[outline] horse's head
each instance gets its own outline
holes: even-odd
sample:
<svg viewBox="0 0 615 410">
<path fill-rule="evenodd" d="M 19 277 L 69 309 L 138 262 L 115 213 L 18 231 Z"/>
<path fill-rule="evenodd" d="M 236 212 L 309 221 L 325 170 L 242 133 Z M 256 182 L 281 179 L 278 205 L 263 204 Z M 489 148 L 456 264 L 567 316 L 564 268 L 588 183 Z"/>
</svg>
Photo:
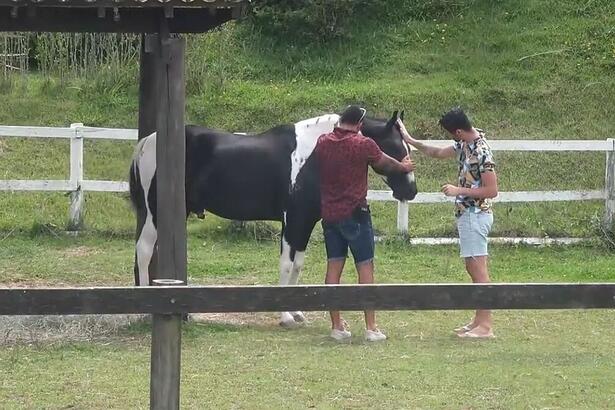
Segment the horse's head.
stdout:
<svg viewBox="0 0 615 410">
<path fill-rule="evenodd" d="M 363 121 L 363 125 L 361 130 L 362 134 L 374 140 L 383 152 L 399 161 L 409 154 L 410 151 L 408 145 L 404 142 L 400 132 L 396 124 L 398 118 L 403 119 L 403 111 L 398 117 L 398 111 L 394 111 L 391 118 L 387 121 L 367 118 Z M 412 172 L 407 174 L 397 174 L 386 177 L 385 182 L 392 189 L 394 197 L 399 200 L 413 200 L 417 193 L 417 188 L 414 173 Z"/>
</svg>

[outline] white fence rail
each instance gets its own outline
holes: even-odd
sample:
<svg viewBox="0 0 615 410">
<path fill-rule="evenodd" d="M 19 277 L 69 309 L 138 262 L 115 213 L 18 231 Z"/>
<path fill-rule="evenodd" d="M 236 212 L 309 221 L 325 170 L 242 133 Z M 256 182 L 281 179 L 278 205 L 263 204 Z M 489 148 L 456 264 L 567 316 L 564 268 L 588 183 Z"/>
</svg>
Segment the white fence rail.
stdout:
<svg viewBox="0 0 615 410">
<path fill-rule="evenodd" d="M 83 197 L 84 191 L 107 192 L 128 192 L 128 182 L 113 181 L 83 180 L 83 165 L 83 139 L 130 140 L 137 141 L 137 129 L 118 129 L 87 127 L 79 122 L 68 127 L 44 127 L 0 126 L 0 137 L 57 138 L 70 139 L 70 180 L 0 180 L 0 191 L 59 191 L 70 192 L 69 229 L 77 230 L 81 226 L 84 205 Z M 603 190 L 577 191 L 531 191 L 501 192 L 495 200 L 499 202 L 531 202 L 564 201 L 605 200 L 605 209 L 604 222 L 610 227 L 615 219 L 615 139 L 610 138 L 605 140 L 490 140 L 490 146 L 495 151 L 563 152 L 567 151 L 586 152 L 606 152 L 605 186 Z M 400 232 L 404 233 L 408 232 L 408 203 L 397 201 L 393 197 L 391 191 L 377 190 L 370 190 L 367 197 L 371 201 L 393 201 L 398 202 L 397 227 Z M 440 193 L 419 193 L 412 203 L 441 203 L 453 201 Z M 440 140 L 426 141 L 434 145 L 445 146 L 451 142 Z"/>
</svg>

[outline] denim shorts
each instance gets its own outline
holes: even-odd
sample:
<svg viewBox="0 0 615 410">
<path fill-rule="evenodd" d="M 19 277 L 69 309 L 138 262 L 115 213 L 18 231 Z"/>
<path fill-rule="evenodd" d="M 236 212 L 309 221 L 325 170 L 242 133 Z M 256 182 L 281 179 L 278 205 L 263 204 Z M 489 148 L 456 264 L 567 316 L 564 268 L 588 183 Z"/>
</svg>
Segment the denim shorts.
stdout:
<svg viewBox="0 0 615 410">
<path fill-rule="evenodd" d="M 463 258 L 482 256 L 488 256 L 488 238 L 493 222 L 493 213 L 489 212 L 475 212 L 468 210 L 457 217 L 457 227 L 459 235 L 460 255 Z"/>
<path fill-rule="evenodd" d="M 348 254 L 348 247 L 351 251 L 356 265 L 373 260 L 374 256 L 374 236 L 371 219 L 369 212 L 362 212 L 359 217 L 350 218 L 334 223 L 322 221 L 322 225 L 327 256 L 328 261 L 345 259 Z"/>
</svg>

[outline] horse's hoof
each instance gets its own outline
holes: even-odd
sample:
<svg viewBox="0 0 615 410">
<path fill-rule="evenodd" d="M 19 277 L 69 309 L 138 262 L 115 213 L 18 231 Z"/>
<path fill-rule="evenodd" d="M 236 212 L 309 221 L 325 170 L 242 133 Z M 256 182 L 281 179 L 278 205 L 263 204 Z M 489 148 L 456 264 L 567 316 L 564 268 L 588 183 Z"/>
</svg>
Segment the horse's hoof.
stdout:
<svg viewBox="0 0 615 410">
<path fill-rule="evenodd" d="M 299 326 L 299 323 L 297 322 L 293 319 L 294 320 L 286 321 L 281 320 L 279 323 L 280 326 L 284 328 L 289 329 L 295 328 Z"/>
<path fill-rule="evenodd" d="M 288 328 L 293 328 L 297 326 L 298 325 L 293 316 L 290 312 L 283 312 L 280 317 L 280 321 L 279 323 L 281 327 Z"/>
<path fill-rule="evenodd" d="M 302 323 L 306 321 L 306 319 L 303 313 L 298 311 L 296 312 L 292 312 L 292 315 L 295 322 L 297 322 Z"/>
</svg>

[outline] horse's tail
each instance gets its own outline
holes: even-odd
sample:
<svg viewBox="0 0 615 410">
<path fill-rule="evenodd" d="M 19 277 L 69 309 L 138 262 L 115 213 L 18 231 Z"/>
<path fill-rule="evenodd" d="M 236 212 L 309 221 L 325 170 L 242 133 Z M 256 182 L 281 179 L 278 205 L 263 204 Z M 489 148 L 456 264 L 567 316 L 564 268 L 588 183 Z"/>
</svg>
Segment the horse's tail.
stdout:
<svg viewBox="0 0 615 410">
<path fill-rule="evenodd" d="M 144 210 L 146 206 L 145 203 L 145 195 L 141 183 L 139 168 L 139 159 L 142 153 L 144 144 L 149 136 L 140 140 L 136 145 L 131 162 L 129 173 L 129 186 L 130 198 L 134 211 Z"/>
</svg>

